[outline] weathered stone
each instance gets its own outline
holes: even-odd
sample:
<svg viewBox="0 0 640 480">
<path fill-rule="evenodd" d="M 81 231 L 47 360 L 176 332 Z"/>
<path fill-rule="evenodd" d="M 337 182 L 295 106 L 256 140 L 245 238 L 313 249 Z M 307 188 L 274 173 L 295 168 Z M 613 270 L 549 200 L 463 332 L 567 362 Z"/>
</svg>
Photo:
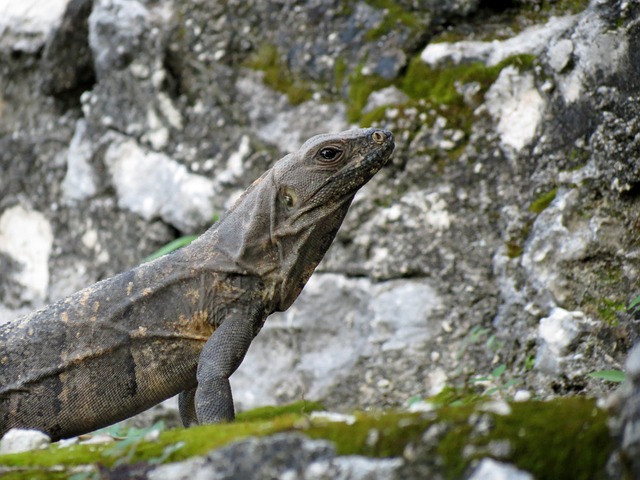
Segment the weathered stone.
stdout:
<svg viewBox="0 0 640 480">
<path fill-rule="evenodd" d="M 52 32 L 47 41 L 43 54 L 43 73 L 42 88 L 45 93 L 60 96 L 66 94 L 73 95 L 73 91 L 89 88 L 95 79 L 92 53 L 89 47 L 89 36 L 88 20 L 93 4 L 92 0 L 72 0 L 68 2 L 60 27 Z M 70 50 L 74 52 L 73 56 L 68 55 Z"/>
<path fill-rule="evenodd" d="M 41 48 L 50 32 L 59 26 L 66 7 L 69 0 L 37 0 L 28 2 L 3 2 L 0 6 L 0 49 L 9 48 L 15 52 L 35 53 Z"/>
<path fill-rule="evenodd" d="M 537 354 L 535 366 L 542 371 L 551 374 L 558 374 L 560 370 L 561 359 L 571 353 L 571 347 L 575 345 L 584 330 L 584 326 L 585 321 L 583 312 L 569 312 L 560 308 L 554 308 L 548 317 L 540 319 L 539 334 L 541 345 Z"/>
<path fill-rule="evenodd" d="M 296 400 L 302 394 L 306 398 L 330 398 L 332 391 L 368 383 L 364 377 L 354 382 L 350 376 L 356 366 L 370 358 L 381 358 L 403 352 L 410 355 L 418 365 L 428 362 L 428 347 L 439 330 L 439 326 L 430 321 L 432 315 L 442 309 L 442 299 L 428 282 L 412 282 L 400 280 L 376 284 L 364 279 L 346 279 L 341 275 L 317 274 L 310 280 L 296 305 L 283 314 L 273 315 L 253 343 L 241 367 L 231 378 L 235 401 L 242 408 L 249 408 L 265 403 Z M 405 375 L 422 377 L 425 372 L 409 372 L 388 368 L 386 378 L 398 381 Z M 375 402 L 375 395 L 359 395 L 359 402 Z M 393 391 L 393 384 L 387 384 L 384 391 Z M 374 378 L 379 390 L 380 378 Z M 334 322 L 326 320 L 334 317 L 340 321 Z"/>
<path fill-rule="evenodd" d="M 532 480 L 535 478 L 530 473 L 520 470 L 513 466 L 496 461 L 490 458 L 485 458 L 480 461 L 478 466 L 469 477 L 469 480 Z"/>
<path fill-rule="evenodd" d="M 402 463 L 400 459 L 378 459 L 355 456 L 336 456 L 334 447 L 330 443 L 320 440 L 311 440 L 299 434 L 287 433 L 258 438 L 250 438 L 222 448 L 211 453 L 206 457 L 158 467 L 147 473 L 150 480 L 167 478 L 180 479 L 207 479 L 218 480 L 244 478 L 272 478 L 314 480 L 342 480 L 397 479 L 396 471 Z"/>
<path fill-rule="evenodd" d="M 97 186 L 96 175 L 90 163 L 91 158 L 94 153 L 93 146 L 86 132 L 86 122 L 83 120 L 79 120 L 76 125 L 76 129 L 67 153 L 67 168 L 65 177 L 62 186 L 65 198 L 72 201 L 82 201 L 91 198 L 97 191 Z"/>
<path fill-rule="evenodd" d="M 548 54 L 550 66 L 557 72 L 560 72 L 565 69 L 570 62 L 574 47 L 573 46 L 573 42 L 569 39 L 561 39 L 549 48 Z"/>
<path fill-rule="evenodd" d="M 577 17 L 573 16 L 553 17 L 545 24 L 531 26 L 512 38 L 501 41 L 460 41 L 452 43 L 446 42 L 429 44 L 421 53 L 421 60 L 430 65 L 436 67 L 447 62 L 460 63 L 475 61 L 480 61 L 489 65 L 495 65 L 512 56 L 522 54 L 528 54 L 539 55 L 547 49 L 549 44 L 553 42 L 570 29 L 576 23 Z"/>
<path fill-rule="evenodd" d="M 19 453 L 37 449 L 46 448 L 51 442 L 50 438 L 45 434 L 37 430 L 17 429 L 10 429 L 0 440 L 0 454 Z"/>
<path fill-rule="evenodd" d="M 502 70 L 498 78 L 487 93 L 485 106 L 496 122 L 496 127 L 502 143 L 506 146 L 519 151 L 532 141 L 535 137 L 538 127 L 544 116 L 545 102 L 535 87 L 533 75 L 520 73 L 515 67 L 508 67 Z"/>
<path fill-rule="evenodd" d="M 16 264 L 13 272 L 5 270 L 4 275 L 10 276 L 20 285 L 21 289 L 18 298 L 14 299 L 18 307 L 23 301 L 39 307 L 47 297 L 49 283 L 49 270 L 48 263 L 53 240 L 50 224 L 43 214 L 37 211 L 29 210 L 20 205 L 4 210 L 0 220 L 0 252 L 15 260 Z"/>
<path fill-rule="evenodd" d="M 211 221 L 214 211 L 211 197 L 215 194 L 212 181 L 199 175 L 191 173 L 184 167 L 163 154 L 144 150 L 134 141 L 123 137 L 112 142 L 105 153 L 104 160 L 118 196 L 118 202 L 121 207 L 129 209 L 147 220 L 159 216 L 168 223 L 183 231 L 193 231 L 197 227 Z"/>
</svg>

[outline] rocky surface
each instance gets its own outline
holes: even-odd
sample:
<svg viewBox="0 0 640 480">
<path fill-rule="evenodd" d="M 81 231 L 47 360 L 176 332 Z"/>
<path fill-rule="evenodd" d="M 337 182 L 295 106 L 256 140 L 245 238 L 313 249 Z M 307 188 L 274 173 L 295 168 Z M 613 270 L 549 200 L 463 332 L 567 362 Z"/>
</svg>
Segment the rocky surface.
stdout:
<svg viewBox="0 0 640 480">
<path fill-rule="evenodd" d="M 392 162 L 358 196 L 337 240 L 296 304 L 288 312 L 271 317 L 232 381 L 239 408 L 317 397 L 334 408 L 402 406 L 412 397 L 434 395 L 446 385 L 547 398 L 573 393 L 604 396 L 613 385 L 587 375 L 602 369 L 622 369 L 627 352 L 638 339 L 639 310 L 626 308 L 638 295 L 640 132 L 637 2 L 596 0 L 590 5 L 519 1 L 492 8 L 479 1 L 431 2 L 205 1 L 101 0 L 33 1 L 0 6 L 0 321 L 6 321 L 139 263 L 144 257 L 178 236 L 202 232 L 266 167 L 315 133 L 341 130 L 353 124 L 383 126 L 395 132 L 398 146 Z"/>
<path fill-rule="evenodd" d="M 263 439 L 251 438 L 214 451 L 206 457 L 158 467 L 148 473 L 149 480 L 158 480 L 168 478 L 186 480 L 198 475 L 212 479 L 260 478 L 323 479 L 345 479 L 357 480 L 393 478 L 401 462 L 396 459 L 371 459 L 364 457 L 337 457 L 333 446 L 328 442 L 321 440 L 311 440 L 299 434 L 277 434 Z M 241 459 L 251 459 L 251 461 L 238 461 Z"/>
</svg>

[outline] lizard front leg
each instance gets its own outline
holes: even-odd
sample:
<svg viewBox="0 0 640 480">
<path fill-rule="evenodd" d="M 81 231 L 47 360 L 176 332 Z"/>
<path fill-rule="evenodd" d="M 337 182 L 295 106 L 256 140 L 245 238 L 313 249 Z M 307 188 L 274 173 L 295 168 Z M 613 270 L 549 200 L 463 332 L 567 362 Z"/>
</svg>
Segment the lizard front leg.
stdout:
<svg viewBox="0 0 640 480">
<path fill-rule="evenodd" d="M 181 410 L 184 410 L 183 423 L 190 422 L 190 413 L 195 410 L 195 416 L 199 424 L 224 422 L 234 420 L 235 416 L 232 394 L 229 379 L 231 375 L 240 365 L 256 332 L 252 315 L 241 315 L 235 314 L 225 319 L 222 324 L 207 341 L 200 355 L 196 376 L 198 384 L 193 396 L 190 391 L 183 392 L 181 396 Z"/>
<path fill-rule="evenodd" d="M 179 413 L 184 427 L 187 427 L 198 424 L 195 408 L 195 397 L 196 387 L 186 390 L 180 393 L 178 399 Z"/>
</svg>

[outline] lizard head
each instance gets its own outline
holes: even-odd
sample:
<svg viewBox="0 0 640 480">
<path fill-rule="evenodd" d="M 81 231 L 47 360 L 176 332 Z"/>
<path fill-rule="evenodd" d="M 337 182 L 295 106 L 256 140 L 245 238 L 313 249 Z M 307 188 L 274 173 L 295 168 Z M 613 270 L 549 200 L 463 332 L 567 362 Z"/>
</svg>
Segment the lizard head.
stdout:
<svg viewBox="0 0 640 480">
<path fill-rule="evenodd" d="M 328 134 L 312 137 L 297 151 L 285 156 L 253 183 L 210 231 L 201 237 L 205 242 L 212 237 L 216 246 L 215 269 L 259 277 L 265 285 L 265 300 L 273 310 L 286 310 L 295 300 L 331 244 L 357 191 L 373 177 L 391 156 L 395 145 L 392 133 L 378 129 L 357 129 L 334 134 Z M 192 243 L 194 252 L 200 251 L 197 242 Z"/>
<path fill-rule="evenodd" d="M 331 244 L 357 191 L 372 178 L 389 159 L 395 146 L 393 136 L 389 131 L 371 128 L 351 130 L 335 134 L 326 134 L 313 137 L 303 144 L 297 152 L 287 155 L 273 166 L 273 184 L 276 190 L 271 213 L 271 242 L 278 247 L 280 291 L 279 311 L 288 308 L 298 295 Z"/>
</svg>

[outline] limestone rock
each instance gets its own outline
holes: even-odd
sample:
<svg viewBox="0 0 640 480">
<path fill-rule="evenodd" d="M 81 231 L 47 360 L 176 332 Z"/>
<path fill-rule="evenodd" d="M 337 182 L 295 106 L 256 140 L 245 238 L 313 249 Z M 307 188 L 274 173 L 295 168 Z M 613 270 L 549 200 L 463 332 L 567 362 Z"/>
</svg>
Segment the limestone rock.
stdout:
<svg viewBox="0 0 640 480">
<path fill-rule="evenodd" d="M 46 448 L 51 442 L 50 438 L 45 434 L 37 430 L 17 429 L 14 428 L 9 430 L 0 440 L 0 454 L 19 453 L 42 448 Z"/>
<path fill-rule="evenodd" d="M 498 462 L 490 458 L 483 458 L 478 466 L 474 471 L 469 478 L 469 480 L 534 480 L 533 476 L 527 472 L 521 471 L 513 466 Z"/>
<path fill-rule="evenodd" d="M 150 480 L 169 478 L 179 479 L 206 478 L 218 480 L 241 478 L 290 478 L 314 480 L 335 479 L 364 480 L 373 478 L 380 479 L 393 479 L 397 478 L 394 474 L 401 461 L 396 459 L 373 459 L 356 456 L 336 456 L 334 447 L 328 442 L 321 440 L 311 440 L 299 434 L 288 433 L 259 438 L 250 438 L 225 447 L 211 453 L 206 457 L 158 467 L 147 473 Z"/>
</svg>

